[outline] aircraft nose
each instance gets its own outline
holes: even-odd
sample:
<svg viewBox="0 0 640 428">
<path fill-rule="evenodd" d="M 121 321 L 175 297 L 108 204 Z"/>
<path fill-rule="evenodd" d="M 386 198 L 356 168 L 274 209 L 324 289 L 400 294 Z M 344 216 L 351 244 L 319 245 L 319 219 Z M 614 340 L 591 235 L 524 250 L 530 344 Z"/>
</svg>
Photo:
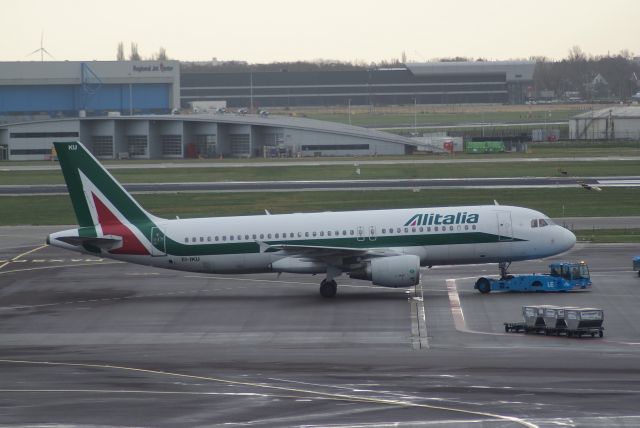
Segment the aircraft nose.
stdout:
<svg viewBox="0 0 640 428">
<path fill-rule="evenodd" d="M 561 226 L 557 226 L 561 228 L 561 235 L 558 241 L 559 246 L 560 246 L 562 251 L 566 251 L 570 249 L 575 245 L 576 241 L 576 237 L 574 233 L 567 229 Z"/>
</svg>

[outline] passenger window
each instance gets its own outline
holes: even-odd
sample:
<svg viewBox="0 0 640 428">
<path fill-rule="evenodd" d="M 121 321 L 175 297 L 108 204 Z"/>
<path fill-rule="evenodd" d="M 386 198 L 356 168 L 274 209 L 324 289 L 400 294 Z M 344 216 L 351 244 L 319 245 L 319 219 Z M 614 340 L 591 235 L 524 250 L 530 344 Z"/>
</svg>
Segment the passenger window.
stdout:
<svg viewBox="0 0 640 428">
<path fill-rule="evenodd" d="M 298 238 L 302 237 L 302 233 L 301 232 L 297 232 L 297 234 Z"/>
<path fill-rule="evenodd" d="M 275 236 L 276 239 L 280 238 L 279 237 L 279 233 L 276 233 Z"/>
<path fill-rule="evenodd" d="M 327 236 L 332 236 L 332 232 L 330 231 L 328 231 L 327 234 Z"/>
<path fill-rule="evenodd" d="M 245 235 L 245 240 L 249 240 L 249 238 L 250 240 L 249 235 Z"/>
<path fill-rule="evenodd" d="M 472 229 L 475 230 L 476 230 L 476 225 L 472 225 Z"/>
<path fill-rule="evenodd" d="M 222 240 L 225 241 L 226 241 L 226 236 L 222 236 Z"/>
<path fill-rule="evenodd" d="M 200 242 L 204 242 L 204 237 L 200 237 Z"/>
<path fill-rule="evenodd" d="M 450 231 L 453 231 L 454 229 L 453 225 L 452 227 L 451 225 L 449 228 Z"/>
<path fill-rule="evenodd" d="M 317 234 L 314 230 L 314 232 L 312 232 L 312 236 L 315 237 L 317 236 Z"/>
<path fill-rule="evenodd" d="M 354 236 L 353 235 L 355 234 L 354 230 L 350 230 L 350 235 Z"/>
<path fill-rule="evenodd" d="M 401 228 L 398 227 L 396 231 L 398 234 L 401 233 Z"/>
<path fill-rule="evenodd" d="M 268 239 L 271 239 L 272 235 L 270 232 L 267 236 Z"/>
<path fill-rule="evenodd" d="M 382 233 L 385 234 L 386 234 L 386 228 L 382 228 Z"/>
<path fill-rule="evenodd" d="M 294 238 L 295 236 L 295 234 L 294 233 L 290 233 L 290 238 Z"/>
<path fill-rule="evenodd" d="M 233 241 L 234 240 L 234 236 L 232 235 L 230 235 L 229 238 L 230 241 Z"/>
<path fill-rule="evenodd" d="M 343 234 L 342 232 L 343 236 L 347 235 L 347 231 L 345 230 L 343 230 Z"/>
<path fill-rule="evenodd" d="M 252 239 L 255 239 L 253 240 L 257 239 L 257 235 L 255 234 L 253 234 L 252 237 Z"/>
<path fill-rule="evenodd" d="M 305 232 L 305 237 L 309 237 L 309 232 Z"/>
<path fill-rule="evenodd" d="M 439 230 L 438 226 L 435 226 L 434 229 L 435 232 L 439 231 Z"/>
<path fill-rule="evenodd" d="M 324 235 L 324 231 L 320 231 L 319 233 L 322 238 Z"/>
<path fill-rule="evenodd" d="M 212 238 L 211 240 L 211 236 L 208 236 L 207 239 L 208 242 L 211 242 Z"/>
<path fill-rule="evenodd" d="M 407 227 L 405 227 L 404 230 L 405 233 L 408 233 L 409 232 L 409 228 Z"/>
<path fill-rule="evenodd" d="M 196 242 L 196 237 L 192 237 L 192 242 Z"/>
<path fill-rule="evenodd" d="M 415 233 L 416 232 L 416 228 L 414 227 L 412 227 L 412 232 Z"/>
<path fill-rule="evenodd" d="M 464 227 L 465 230 L 468 230 L 469 228 L 468 224 L 467 226 L 466 224 Z"/>
<path fill-rule="evenodd" d="M 264 239 L 264 234 L 260 234 L 260 238 L 261 240 Z"/>
<path fill-rule="evenodd" d="M 424 230 L 425 229 L 421 226 L 420 228 L 419 226 L 419 232 L 423 232 Z"/>
<path fill-rule="evenodd" d="M 219 237 L 217 236 L 216 235 L 214 239 L 216 240 L 214 241 L 219 241 Z"/>
<path fill-rule="evenodd" d="M 431 232 L 431 227 L 427 227 L 427 232 Z"/>
<path fill-rule="evenodd" d="M 185 237 L 185 243 L 188 243 L 189 242 L 189 238 L 187 237 Z"/>
<path fill-rule="evenodd" d="M 237 235 L 237 240 L 241 241 L 242 239 L 242 235 Z"/>
</svg>

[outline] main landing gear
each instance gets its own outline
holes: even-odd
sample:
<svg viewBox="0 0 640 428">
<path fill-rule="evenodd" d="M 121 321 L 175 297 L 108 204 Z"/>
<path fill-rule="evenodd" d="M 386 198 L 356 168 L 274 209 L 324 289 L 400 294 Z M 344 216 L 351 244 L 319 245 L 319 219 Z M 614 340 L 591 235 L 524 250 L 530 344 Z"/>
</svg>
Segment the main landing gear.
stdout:
<svg viewBox="0 0 640 428">
<path fill-rule="evenodd" d="M 320 293 L 322 297 L 327 298 L 334 298 L 337 292 L 337 284 L 335 280 L 323 279 L 320 285 Z"/>
<path fill-rule="evenodd" d="M 342 271 L 338 268 L 334 266 L 329 266 L 326 273 L 326 278 L 321 281 L 320 288 L 320 295 L 325 298 L 334 298 L 337 292 L 337 284 L 334 278 L 341 275 Z"/>
</svg>

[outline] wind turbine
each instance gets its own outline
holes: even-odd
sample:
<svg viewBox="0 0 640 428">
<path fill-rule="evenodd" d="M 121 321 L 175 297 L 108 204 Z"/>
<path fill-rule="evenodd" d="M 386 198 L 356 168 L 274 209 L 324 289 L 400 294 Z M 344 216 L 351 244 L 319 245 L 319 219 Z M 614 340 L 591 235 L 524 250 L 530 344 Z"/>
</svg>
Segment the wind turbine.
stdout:
<svg viewBox="0 0 640 428">
<path fill-rule="evenodd" d="M 35 50 L 29 54 L 27 55 L 30 56 L 38 52 L 40 52 L 41 60 L 42 63 L 43 61 L 43 54 L 45 53 L 50 57 L 53 59 L 56 59 L 44 48 L 43 43 L 43 30 L 41 33 L 41 39 L 40 48 Z"/>
</svg>

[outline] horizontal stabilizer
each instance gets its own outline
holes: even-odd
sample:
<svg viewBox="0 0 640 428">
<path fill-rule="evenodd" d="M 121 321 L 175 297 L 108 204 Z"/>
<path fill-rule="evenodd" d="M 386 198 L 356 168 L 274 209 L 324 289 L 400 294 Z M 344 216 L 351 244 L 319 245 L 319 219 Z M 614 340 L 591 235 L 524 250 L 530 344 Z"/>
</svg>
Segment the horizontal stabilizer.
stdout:
<svg viewBox="0 0 640 428">
<path fill-rule="evenodd" d="M 57 240 L 64 242 L 68 244 L 76 246 L 91 247 L 96 247 L 105 250 L 110 250 L 122 246 L 122 238 L 118 237 L 92 237 L 70 236 L 64 236 L 62 237 L 58 237 Z"/>
</svg>

